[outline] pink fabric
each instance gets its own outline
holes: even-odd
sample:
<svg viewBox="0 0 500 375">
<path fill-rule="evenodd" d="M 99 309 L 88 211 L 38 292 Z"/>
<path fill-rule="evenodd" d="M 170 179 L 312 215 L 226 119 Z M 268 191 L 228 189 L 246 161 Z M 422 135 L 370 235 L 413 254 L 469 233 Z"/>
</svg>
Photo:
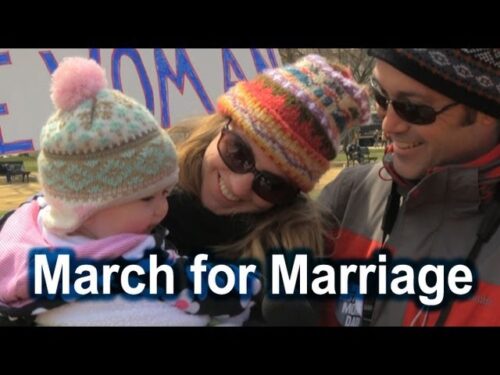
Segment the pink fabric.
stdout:
<svg viewBox="0 0 500 375">
<path fill-rule="evenodd" d="M 9 218 L 0 233 L 0 303 L 14 307 L 20 307 L 30 302 L 28 290 L 28 254 L 31 249 L 37 247 L 52 247 L 44 239 L 38 225 L 37 219 L 40 208 L 36 200 L 19 207 Z M 94 240 L 73 249 L 77 258 L 88 258 L 99 260 L 118 258 L 145 241 L 148 235 L 122 234 L 102 239 Z"/>
</svg>

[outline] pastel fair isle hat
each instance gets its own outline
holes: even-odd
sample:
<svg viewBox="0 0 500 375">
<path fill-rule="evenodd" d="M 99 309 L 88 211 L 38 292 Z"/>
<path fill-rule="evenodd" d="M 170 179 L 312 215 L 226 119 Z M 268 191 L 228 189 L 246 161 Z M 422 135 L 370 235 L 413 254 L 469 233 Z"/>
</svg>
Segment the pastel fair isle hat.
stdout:
<svg viewBox="0 0 500 375">
<path fill-rule="evenodd" d="M 266 70 L 251 80 L 238 83 L 218 100 L 218 110 L 223 114 L 232 118 L 234 126 L 238 128 L 255 143 L 272 159 L 288 178 L 292 181 L 304 192 L 310 191 L 321 177 L 330 167 L 330 161 L 338 155 L 341 133 L 353 126 L 363 124 L 369 120 L 370 111 L 368 93 L 355 82 L 348 68 L 338 65 L 331 65 L 323 57 L 316 55 L 308 55 L 291 65 Z"/>
<path fill-rule="evenodd" d="M 106 88 L 105 71 L 93 60 L 74 57 L 64 59 L 52 76 L 51 97 L 57 110 L 42 129 L 40 142 L 41 150 L 38 160 L 38 167 L 45 198 L 49 205 L 48 211 L 43 217 L 45 228 L 57 233 L 71 233 L 93 214 L 104 208 L 126 203 L 146 197 L 164 189 L 170 189 L 178 181 L 178 167 L 175 147 L 169 136 L 158 124 L 146 107 L 118 91 Z"/>
</svg>

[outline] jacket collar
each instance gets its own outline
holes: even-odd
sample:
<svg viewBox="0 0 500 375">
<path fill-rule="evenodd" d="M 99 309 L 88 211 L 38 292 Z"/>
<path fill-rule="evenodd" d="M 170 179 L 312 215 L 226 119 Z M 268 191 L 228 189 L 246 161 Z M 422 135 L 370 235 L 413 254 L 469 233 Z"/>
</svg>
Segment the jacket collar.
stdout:
<svg viewBox="0 0 500 375">
<path fill-rule="evenodd" d="M 392 158 L 392 147 L 388 146 L 383 160 L 384 168 L 398 186 L 402 195 L 406 197 L 409 209 L 425 203 L 453 202 L 454 210 L 464 211 L 477 210 L 480 204 L 489 202 L 493 196 L 494 190 L 500 179 L 500 144 L 496 147 L 478 158 L 466 163 L 454 165 L 450 165 L 431 168 L 421 180 L 416 182 L 406 180 L 397 174 L 393 167 Z"/>
</svg>

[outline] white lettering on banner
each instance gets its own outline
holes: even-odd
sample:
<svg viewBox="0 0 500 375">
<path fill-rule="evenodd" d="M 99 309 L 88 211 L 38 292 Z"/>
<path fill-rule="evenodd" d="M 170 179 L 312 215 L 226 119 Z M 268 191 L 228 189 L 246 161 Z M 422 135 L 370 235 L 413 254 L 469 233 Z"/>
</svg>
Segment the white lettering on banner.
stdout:
<svg viewBox="0 0 500 375">
<path fill-rule="evenodd" d="M 186 117 L 211 113 L 215 110 L 217 98 L 239 80 L 248 79 L 267 68 L 280 66 L 281 62 L 276 49 L 144 49 L 118 48 L 116 49 L 62 49 L 40 50 L 32 49 L 4 50 L 0 49 L 0 154 L 26 152 L 38 149 L 38 141 L 40 130 L 54 109 L 50 99 L 50 76 L 64 57 L 75 56 L 88 57 L 97 61 L 106 70 L 109 86 L 122 91 L 145 105 L 155 116 L 164 129 Z"/>
</svg>

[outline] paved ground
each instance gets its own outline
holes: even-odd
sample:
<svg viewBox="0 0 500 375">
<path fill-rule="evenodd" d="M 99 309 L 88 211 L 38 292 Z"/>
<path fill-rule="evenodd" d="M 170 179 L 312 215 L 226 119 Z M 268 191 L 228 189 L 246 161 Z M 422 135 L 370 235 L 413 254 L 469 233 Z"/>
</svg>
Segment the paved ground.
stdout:
<svg viewBox="0 0 500 375">
<path fill-rule="evenodd" d="M 320 180 L 313 190 L 310 192 L 310 196 L 314 199 L 318 196 L 324 186 L 328 183 L 335 179 L 340 172 L 341 172 L 343 168 L 341 167 L 332 167 L 332 168 L 328 170 Z"/>
<path fill-rule="evenodd" d="M 12 183 L 7 184 L 4 176 L 0 176 L 0 213 L 10 210 L 17 207 L 21 203 L 34 194 L 40 191 L 40 186 L 36 180 L 36 174 L 31 173 L 30 179 L 30 183 L 22 182 L 18 176 L 15 177 Z"/>
<path fill-rule="evenodd" d="M 15 208 L 21 203 L 31 196 L 40 191 L 40 186 L 36 181 L 36 173 L 30 176 L 30 183 L 23 183 L 17 176 L 11 184 L 7 184 L 4 176 L 0 176 L 0 214 Z M 342 169 L 341 167 L 334 167 L 328 170 L 311 193 L 312 198 L 316 198 L 324 186 L 329 182 L 335 178 Z"/>
</svg>

